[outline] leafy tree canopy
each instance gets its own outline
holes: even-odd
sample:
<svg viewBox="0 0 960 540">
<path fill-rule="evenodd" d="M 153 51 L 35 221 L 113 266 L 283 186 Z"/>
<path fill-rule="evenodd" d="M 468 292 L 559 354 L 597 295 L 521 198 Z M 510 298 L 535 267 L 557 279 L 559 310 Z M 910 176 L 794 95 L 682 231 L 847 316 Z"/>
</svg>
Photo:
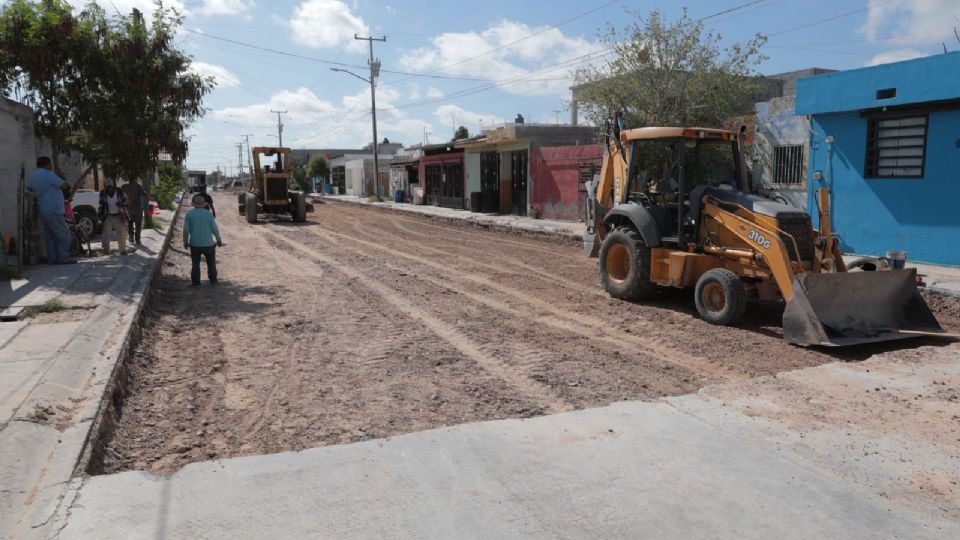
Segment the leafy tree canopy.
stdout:
<svg viewBox="0 0 960 540">
<path fill-rule="evenodd" d="M 456 130 L 453 137 L 453 140 L 465 139 L 470 137 L 469 131 L 466 126 L 460 125 Z"/>
<path fill-rule="evenodd" d="M 759 51 L 767 39 L 759 34 L 744 43 L 734 43 L 723 47 L 721 35 L 704 31 L 703 23 L 691 20 L 685 9 L 680 19 L 671 22 L 665 19 L 659 10 L 653 10 L 645 18 L 635 12 L 636 20 L 621 31 L 611 26 L 600 38 L 613 52 L 612 59 L 604 64 L 579 71 L 576 75 L 578 102 L 588 119 L 599 125 L 615 111 L 624 111 L 626 127 L 659 126 L 689 126 L 722 127 L 733 117 L 750 112 L 760 89 L 760 78 L 755 69 L 766 59 Z"/>
<path fill-rule="evenodd" d="M 325 156 L 321 154 L 314 154 L 309 160 L 306 167 L 306 171 L 309 177 L 329 177 L 330 171 L 329 164 Z"/>
</svg>

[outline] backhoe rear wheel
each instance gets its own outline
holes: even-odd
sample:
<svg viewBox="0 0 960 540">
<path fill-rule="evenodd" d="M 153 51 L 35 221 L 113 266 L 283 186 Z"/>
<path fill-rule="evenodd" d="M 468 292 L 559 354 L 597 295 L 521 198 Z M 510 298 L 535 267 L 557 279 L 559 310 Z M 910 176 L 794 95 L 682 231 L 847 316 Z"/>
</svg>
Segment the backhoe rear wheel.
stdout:
<svg viewBox="0 0 960 540">
<path fill-rule="evenodd" d="M 715 268 L 704 273 L 697 282 L 695 289 L 695 302 L 697 310 L 702 318 L 708 322 L 718 325 L 733 325 L 741 318 L 745 311 L 747 303 L 747 294 L 742 281 L 736 273 L 724 268 Z"/>
<path fill-rule="evenodd" d="M 612 231 L 605 237 L 599 253 L 599 271 L 601 283 L 611 297 L 628 300 L 640 300 L 649 298 L 656 290 L 650 279 L 651 253 L 649 247 L 645 245 L 637 232 L 630 228 L 618 227 Z"/>
</svg>

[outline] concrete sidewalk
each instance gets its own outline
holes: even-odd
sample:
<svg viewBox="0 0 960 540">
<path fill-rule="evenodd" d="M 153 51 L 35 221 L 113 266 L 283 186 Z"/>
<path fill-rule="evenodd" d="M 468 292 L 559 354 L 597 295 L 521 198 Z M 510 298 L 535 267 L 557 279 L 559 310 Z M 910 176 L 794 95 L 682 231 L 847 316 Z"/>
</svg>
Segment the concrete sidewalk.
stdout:
<svg viewBox="0 0 960 540">
<path fill-rule="evenodd" d="M 0 284 L 0 306 L 10 312 L 56 299 L 66 309 L 10 322 L 0 322 L 0 538 L 43 537 L 73 475 L 103 401 L 105 388 L 125 347 L 166 243 L 173 212 L 164 212 L 158 220 L 164 230 L 143 230 L 142 246 L 130 255 L 84 259 L 75 265 L 41 266 L 28 268 L 23 279 Z"/>
<path fill-rule="evenodd" d="M 960 537 L 960 432 L 948 427 L 960 408 L 952 391 L 960 382 L 960 346 L 920 348 L 916 360 L 875 358 L 856 364 L 831 364 L 788 374 L 704 389 L 701 393 L 653 402 L 632 402 L 532 419 L 475 423 L 348 445 L 192 464 L 167 479 L 135 472 L 73 480 L 71 506 L 56 520 L 61 539 L 204 538 L 667 538 L 768 539 L 845 538 L 951 539 Z"/>
<path fill-rule="evenodd" d="M 585 229 L 585 223 L 538 219 L 510 215 L 473 213 L 468 211 L 431 206 L 389 202 L 371 203 L 365 198 L 343 195 L 327 195 L 313 194 L 315 199 L 329 202 L 355 204 L 426 216 L 437 220 L 466 222 L 480 227 L 501 231 L 530 233 L 560 238 L 567 241 L 581 242 Z M 924 279 L 927 289 L 960 297 L 960 268 L 912 262 L 908 260 L 907 267 L 916 269 Z M 850 262 L 862 256 L 850 254 L 844 256 L 846 262 Z"/>
</svg>

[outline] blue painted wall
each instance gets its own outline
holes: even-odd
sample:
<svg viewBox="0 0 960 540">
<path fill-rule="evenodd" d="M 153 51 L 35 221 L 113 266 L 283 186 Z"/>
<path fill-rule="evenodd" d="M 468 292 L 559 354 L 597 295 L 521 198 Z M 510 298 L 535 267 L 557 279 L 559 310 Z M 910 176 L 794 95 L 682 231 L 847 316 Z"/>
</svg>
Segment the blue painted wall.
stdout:
<svg viewBox="0 0 960 540">
<path fill-rule="evenodd" d="M 928 58 L 802 79 L 798 83 L 797 113 L 811 115 L 808 206 L 813 218 L 817 221 L 814 192 L 820 185 L 812 180 L 814 171 L 822 170 L 832 189 L 833 230 L 840 236 L 843 252 L 881 256 L 888 250 L 904 250 L 911 261 L 960 266 L 960 107 L 929 111 L 924 177 L 917 179 L 896 178 L 864 179 L 868 120 L 860 115 L 861 110 L 882 107 L 875 98 L 877 89 L 897 87 L 897 105 L 922 105 L 929 100 L 943 101 L 960 97 L 960 52 Z M 827 142 L 828 135 L 833 137 L 832 144 Z"/>
<path fill-rule="evenodd" d="M 955 265 L 960 265 L 960 149 L 956 146 L 960 137 L 960 110 L 929 113 L 925 176 L 921 179 L 864 179 L 867 127 L 867 121 L 857 113 L 813 115 L 810 160 L 810 179 L 814 170 L 821 170 L 832 184 L 833 229 L 839 234 L 844 252 L 882 256 L 887 250 L 904 250 L 911 261 Z M 812 214 L 816 214 L 813 192 L 818 182 L 811 182 L 808 204 Z M 831 146 L 826 141 L 826 135 L 835 137 Z M 827 161 L 828 153 L 833 156 L 828 167 Z"/>
</svg>

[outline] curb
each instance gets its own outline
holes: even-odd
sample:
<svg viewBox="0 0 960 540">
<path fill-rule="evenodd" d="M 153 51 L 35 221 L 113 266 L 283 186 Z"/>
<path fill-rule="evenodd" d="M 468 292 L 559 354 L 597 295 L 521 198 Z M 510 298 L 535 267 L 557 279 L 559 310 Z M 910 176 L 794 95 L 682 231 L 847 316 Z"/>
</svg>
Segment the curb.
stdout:
<svg viewBox="0 0 960 540">
<path fill-rule="evenodd" d="M 115 425 L 115 404 L 125 391 L 125 380 L 127 376 L 127 364 L 131 350 L 137 345 L 140 339 L 140 325 L 145 308 L 151 299 L 151 286 L 160 270 L 172 240 L 174 228 L 183 206 L 182 201 L 177 207 L 168 226 L 162 246 L 153 264 L 153 268 L 147 273 L 142 293 L 133 315 L 124 325 L 123 338 L 116 354 L 112 369 L 105 385 L 94 416 L 72 474 L 73 477 L 88 475 L 91 465 L 101 458 L 97 444 L 112 432 Z"/>
<path fill-rule="evenodd" d="M 384 206 L 356 201 L 340 199 L 315 197 L 313 202 L 333 203 L 357 206 L 421 217 L 432 221 L 455 225 L 464 228 L 469 228 L 486 231 L 498 232 L 520 236 L 533 237 L 566 245 L 582 245 L 582 238 L 579 234 L 556 231 L 530 229 L 501 223 L 489 223 L 469 218 L 469 214 L 463 218 L 433 215 L 419 212 L 398 206 Z"/>
</svg>

